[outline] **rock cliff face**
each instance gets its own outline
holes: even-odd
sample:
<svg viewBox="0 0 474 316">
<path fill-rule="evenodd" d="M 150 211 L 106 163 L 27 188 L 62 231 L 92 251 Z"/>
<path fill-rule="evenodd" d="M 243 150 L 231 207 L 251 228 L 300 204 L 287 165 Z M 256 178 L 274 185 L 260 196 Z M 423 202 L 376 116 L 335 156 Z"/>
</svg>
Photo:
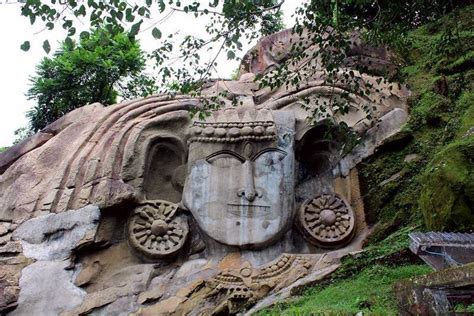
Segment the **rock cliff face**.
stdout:
<svg viewBox="0 0 474 316">
<path fill-rule="evenodd" d="M 362 138 L 352 150 L 343 154 L 341 137 L 322 117 L 310 126 L 301 100 L 309 97 L 309 109 L 332 95 L 344 94 L 348 87 L 325 87 L 323 71 L 307 73 L 303 84 L 272 89 L 260 87 L 255 75 L 270 73 L 274 66 L 288 58 L 290 42 L 300 40 L 286 30 L 261 40 L 244 60 L 239 81 L 210 81 L 203 94 L 227 105 L 204 120 L 190 119 L 189 110 L 200 105 L 200 101 L 187 96 L 159 95 L 106 107 L 99 104 L 88 105 L 69 113 L 37 134 L 0 155 L 0 311 L 21 315 L 42 312 L 46 314 L 162 314 L 235 313 L 260 308 L 290 294 L 292 289 L 323 277 L 338 267 L 339 258 L 352 251 L 360 250 L 368 232 L 358 183 L 357 164 L 400 130 L 407 119 L 407 90 L 399 85 L 389 89 L 377 76 L 357 72 L 362 82 L 375 88 L 370 100 L 362 95 L 350 95 L 351 108 L 348 114 L 332 117 L 338 122 L 344 122 Z M 367 47 L 354 34 L 354 47 L 345 64 L 350 69 L 361 63 L 375 69 L 395 69 L 386 50 Z M 368 103 L 374 107 L 374 121 L 367 120 L 361 106 Z M 307 59 L 300 62 L 318 64 L 318 60 Z"/>
</svg>

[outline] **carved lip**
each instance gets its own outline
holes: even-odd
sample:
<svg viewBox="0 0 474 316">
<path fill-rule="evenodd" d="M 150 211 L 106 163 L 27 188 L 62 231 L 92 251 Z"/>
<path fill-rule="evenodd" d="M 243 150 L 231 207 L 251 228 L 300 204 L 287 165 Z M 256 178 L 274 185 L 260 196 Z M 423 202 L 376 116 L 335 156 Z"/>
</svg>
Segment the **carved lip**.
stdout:
<svg viewBox="0 0 474 316">
<path fill-rule="evenodd" d="M 244 216 L 245 217 L 258 217 L 268 215 L 270 211 L 270 206 L 268 205 L 245 204 L 234 203 L 228 203 L 228 207 L 227 212 L 238 217 Z"/>
</svg>

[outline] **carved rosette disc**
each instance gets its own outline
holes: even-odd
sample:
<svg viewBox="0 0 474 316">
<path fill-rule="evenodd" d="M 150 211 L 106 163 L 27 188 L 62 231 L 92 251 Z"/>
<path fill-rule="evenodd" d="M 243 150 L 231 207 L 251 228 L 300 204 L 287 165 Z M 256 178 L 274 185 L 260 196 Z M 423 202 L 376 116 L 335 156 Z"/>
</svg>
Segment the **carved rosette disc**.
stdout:
<svg viewBox="0 0 474 316">
<path fill-rule="evenodd" d="M 135 209 L 129 221 L 129 241 L 132 247 L 141 254 L 152 259 L 158 259 L 174 255 L 182 248 L 186 240 L 189 230 L 186 218 L 179 216 L 175 216 L 177 205 L 166 201 L 157 200 L 155 201 L 149 201 Z"/>
<path fill-rule="evenodd" d="M 307 201 L 301 206 L 299 218 L 304 234 L 310 242 L 318 246 L 325 247 L 335 247 L 345 243 L 351 238 L 354 231 L 355 221 L 354 212 L 348 203 L 338 194 L 332 193 L 330 194 L 323 194 Z"/>
</svg>

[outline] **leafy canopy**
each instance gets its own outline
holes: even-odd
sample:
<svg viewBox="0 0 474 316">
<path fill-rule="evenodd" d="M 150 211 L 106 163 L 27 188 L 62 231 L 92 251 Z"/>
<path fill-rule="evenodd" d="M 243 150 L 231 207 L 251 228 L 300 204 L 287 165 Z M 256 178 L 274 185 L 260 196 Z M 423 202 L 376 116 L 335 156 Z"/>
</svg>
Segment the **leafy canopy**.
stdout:
<svg viewBox="0 0 474 316">
<path fill-rule="evenodd" d="M 138 96 L 146 90 L 153 90 L 153 85 L 146 81 L 146 77 L 143 73 L 145 65 L 145 56 L 138 43 L 135 39 L 122 32 L 110 32 L 106 29 L 96 29 L 79 39 L 78 43 L 66 39 L 52 57 L 45 57 L 37 67 L 35 75 L 29 79 L 32 85 L 27 94 L 28 98 L 37 101 L 36 106 L 27 113 L 33 131 L 38 131 L 68 112 L 83 105 L 98 102 L 107 105 L 116 103 L 119 90 L 126 90 L 127 96 Z"/>
<path fill-rule="evenodd" d="M 243 42 L 252 42 L 264 35 L 281 29 L 281 6 L 285 0 L 214 0 L 204 1 L 182 0 L 147 0 L 137 3 L 119 0 L 91 1 L 59 0 L 27 0 L 22 9 L 22 15 L 28 17 L 33 25 L 39 21 L 49 30 L 61 25 L 68 33 L 66 41 L 75 35 L 78 21 L 87 20 L 92 27 L 101 26 L 106 29 L 129 30 L 132 37 L 144 30 L 142 26 L 145 20 L 153 23 L 147 28 L 158 41 L 157 48 L 149 54 L 159 72 L 161 87 L 172 87 L 182 93 L 200 95 L 201 88 L 216 67 L 218 54 L 224 54 L 229 59 L 238 59 L 242 54 Z M 393 47 L 403 48 L 407 31 L 433 20 L 460 6 L 468 4 L 469 0 L 448 1 L 444 0 L 409 0 L 403 1 L 381 0 L 307 0 L 295 11 L 296 23 L 292 31 L 300 36 L 308 30 L 307 44 L 305 48 L 296 42 L 291 49 L 292 55 L 278 66 L 272 74 L 261 80 L 262 86 L 276 87 L 286 85 L 298 85 L 316 71 L 323 72 L 323 85 L 335 87 L 342 85 L 350 87 L 346 94 L 331 96 L 331 100 L 317 105 L 309 116 L 314 117 L 322 113 L 332 118 L 337 112 L 346 113 L 349 109 L 349 95 L 354 94 L 368 96 L 373 88 L 365 84 L 358 72 L 351 72 L 345 65 L 350 45 L 350 30 L 359 29 L 369 41 L 378 44 L 389 44 Z M 207 16 L 209 22 L 206 26 L 207 37 L 185 36 L 181 43 L 175 43 L 173 34 L 164 34 L 157 26 L 175 12 L 183 12 L 198 17 Z M 289 67 L 307 57 L 322 60 L 317 67 L 288 71 Z M 214 47 L 215 56 L 209 59 L 200 57 L 210 47 Z M 181 63 L 168 64 L 176 49 L 181 59 Z M 363 104 L 362 107 L 370 120 L 371 104 Z M 304 49 L 311 45 L 319 45 L 320 49 L 316 51 Z M 27 51 L 30 45 L 27 40 L 21 47 Z M 88 37 L 88 32 L 81 32 L 80 37 Z"/>
</svg>

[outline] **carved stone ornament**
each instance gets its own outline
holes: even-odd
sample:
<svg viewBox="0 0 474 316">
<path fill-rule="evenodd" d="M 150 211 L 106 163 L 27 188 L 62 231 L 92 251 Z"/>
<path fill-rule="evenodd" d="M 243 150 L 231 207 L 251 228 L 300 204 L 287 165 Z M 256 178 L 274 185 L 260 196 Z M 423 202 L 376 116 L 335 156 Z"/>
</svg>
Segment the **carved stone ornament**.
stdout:
<svg viewBox="0 0 474 316">
<path fill-rule="evenodd" d="M 270 290 L 278 290 L 288 285 L 305 276 L 313 266 L 308 258 L 303 256 L 291 254 L 285 254 L 276 260 L 260 268 L 253 268 L 247 261 L 238 270 L 226 270 L 221 272 L 206 283 L 208 287 L 212 289 L 208 296 L 215 295 L 219 293 L 224 294 L 224 298 L 211 314 L 228 313 L 233 314 L 239 312 L 243 305 L 255 303 L 259 299 L 265 296 Z"/>
<path fill-rule="evenodd" d="M 257 142 L 262 141 L 270 141 L 274 139 L 276 135 L 276 128 L 272 117 L 270 111 L 266 110 L 259 111 L 257 117 L 251 117 L 248 113 L 240 118 L 236 110 L 228 110 L 217 112 L 217 119 L 211 118 L 204 122 L 196 121 L 191 129 L 191 137 L 190 142 L 231 143 L 249 140 Z"/>
<path fill-rule="evenodd" d="M 129 236 L 129 243 L 136 251 L 150 259 L 157 259 L 171 256 L 177 253 L 183 246 L 186 240 L 189 230 L 186 218 L 182 216 L 176 216 L 177 205 L 168 201 L 158 200 L 153 201 L 148 201 L 135 209 L 130 219 L 128 228 Z"/>
<path fill-rule="evenodd" d="M 299 214 L 299 220 L 304 234 L 311 243 L 321 247 L 330 247 L 339 246 L 349 241 L 353 234 L 355 225 L 355 218 L 353 210 L 347 202 L 339 195 L 334 192 L 329 194 L 323 194 L 307 201 L 301 206 Z"/>
</svg>

